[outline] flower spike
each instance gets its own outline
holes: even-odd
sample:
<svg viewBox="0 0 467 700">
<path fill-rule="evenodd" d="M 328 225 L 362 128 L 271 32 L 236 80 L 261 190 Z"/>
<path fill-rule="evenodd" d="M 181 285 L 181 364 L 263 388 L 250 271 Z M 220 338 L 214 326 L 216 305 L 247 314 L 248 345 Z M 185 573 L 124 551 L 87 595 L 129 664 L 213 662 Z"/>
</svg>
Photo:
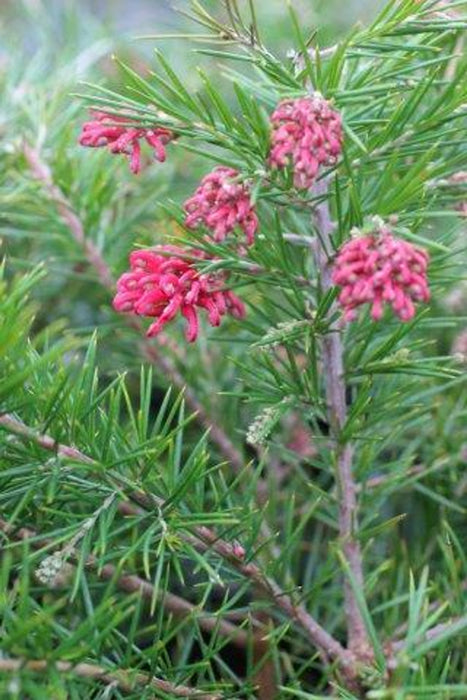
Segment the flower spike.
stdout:
<svg viewBox="0 0 467 700">
<path fill-rule="evenodd" d="M 357 236 L 344 244 L 338 253 L 332 275 L 333 282 L 342 288 L 338 300 L 344 311 L 344 320 L 351 321 L 357 317 L 356 308 L 366 303 L 371 305 L 371 317 L 376 321 L 382 318 L 385 303 L 391 305 L 394 312 L 402 321 L 409 321 L 415 316 L 415 302 L 428 302 L 430 298 L 427 279 L 428 252 L 394 236 L 389 229 L 384 226 L 367 236 Z"/>
<path fill-rule="evenodd" d="M 233 169 L 220 166 L 203 178 L 194 195 L 185 202 L 184 207 L 186 214 L 185 225 L 192 230 L 202 224 L 211 231 L 216 242 L 222 242 L 237 226 L 242 230 L 246 237 L 248 245 L 252 245 L 258 226 L 258 221 L 248 188 L 244 183 L 238 182 L 239 173 Z"/>
<path fill-rule="evenodd" d="M 294 178 L 294 186 L 298 189 L 309 189 L 314 183 L 321 167 L 334 165 L 342 150 L 342 126 L 340 114 L 331 108 L 329 104 L 318 92 L 309 97 L 281 101 L 271 116 L 272 131 L 269 164 L 275 169 L 293 168 Z"/>
<path fill-rule="evenodd" d="M 174 134 L 169 130 L 163 127 L 141 128 L 137 124 L 133 126 L 130 119 L 114 116 L 98 111 L 92 111 L 93 120 L 86 122 L 83 126 L 79 141 L 82 146 L 98 148 L 107 146 L 112 154 L 123 154 L 129 157 L 131 173 L 138 174 L 141 169 L 141 146 L 140 142 L 143 138 L 153 150 L 155 159 L 160 162 L 165 161 L 166 156 L 165 145 L 174 138 Z"/>
<path fill-rule="evenodd" d="M 186 259 L 188 255 L 201 260 L 206 259 L 201 251 L 187 251 L 179 247 L 166 245 L 144 250 L 137 250 L 130 254 L 130 271 L 123 274 L 117 282 L 117 293 L 113 301 L 113 306 L 116 311 L 156 318 L 147 331 L 147 337 L 154 337 L 180 312 L 187 322 L 186 336 L 187 342 L 193 342 L 197 339 L 199 331 L 198 309 L 203 309 L 207 312 L 208 322 L 213 326 L 219 326 L 222 316 L 228 313 L 237 318 L 243 318 L 245 314 L 244 305 L 236 295 L 229 290 L 224 289 L 225 274 L 203 274 L 198 271 L 191 260 Z"/>
</svg>

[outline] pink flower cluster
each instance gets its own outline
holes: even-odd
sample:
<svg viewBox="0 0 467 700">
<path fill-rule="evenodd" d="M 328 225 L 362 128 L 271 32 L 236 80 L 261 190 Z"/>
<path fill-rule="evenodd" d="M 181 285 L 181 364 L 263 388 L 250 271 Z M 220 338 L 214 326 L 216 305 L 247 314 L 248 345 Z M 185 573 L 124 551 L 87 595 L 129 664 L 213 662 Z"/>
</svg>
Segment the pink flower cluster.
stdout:
<svg viewBox="0 0 467 700">
<path fill-rule="evenodd" d="M 135 175 L 141 171 L 141 147 L 140 140 L 144 139 L 153 148 L 155 159 L 162 163 L 166 157 L 165 145 L 175 137 L 170 130 L 162 127 L 155 127 L 150 129 L 142 128 L 136 124 L 133 126 L 127 118 L 118 117 L 98 111 L 91 111 L 94 120 L 84 123 L 79 140 L 80 145 L 91 147 L 108 147 L 112 154 L 124 154 L 128 156 L 130 161 L 130 169 Z"/>
<path fill-rule="evenodd" d="M 222 316 L 228 313 L 239 319 L 245 316 L 244 306 L 238 297 L 230 291 L 222 288 L 226 277 L 222 274 L 202 274 L 196 269 L 193 260 L 186 259 L 188 255 L 202 260 L 205 256 L 200 252 L 187 251 L 175 246 L 159 246 L 153 249 L 133 251 L 130 255 L 130 271 L 122 275 L 117 282 L 117 293 L 113 301 L 115 311 L 131 313 L 156 319 L 150 326 L 147 332 L 148 337 L 156 336 L 180 311 L 187 321 L 186 340 L 191 343 L 197 339 L 199 327 L 198 309 L 205 309 L 209 323 L 213 326 L 219 326 Z"/>
<path fill-rule="evenodd" d="M 269 159 L 270 164 L 273 168 L 282 169 L 293 165 L 295 187 L 299 189 L 308 189 L 313 185 L 321 166 L 334 165 L 342 149 L 342 126 L 340 114 L 332 109 L 327 101 L 319 93 L 310 97 L 282 100 L 270 118 L 272 125 L 271 148 Z"/>
<path fill-rule="evenodd" d="M 395 314 L 403 321 L 411 320 L 415 313 L 414 302 L 427 302 L 430 297 L 426 275 L 429 258 L 427 252 L 414 246 L 406 241 L 396 238 L 386 227 L 368 236 L 358 236 L 345 243 L 338 253 L 332 275 L 333 282 L 342 288 L 338 300 L 344 311 L 344 320 L 349 321 L 356 319 L 356 308 L 363 304 L 371 304 L 371 315 L 374 320 L 378 320 L 382 317 L 385 303 L 390 304 Z"/>
<path fill-rule="evenodd" d="M 238 181 L 239 174 L 236 170 L 225 167 L 218 167 L 203 178 L 194 195 L 185 202 L 184 207 L 186 214 L 185 225 L 192 229 L 202 224 L 212 231 L 215 242 L 221 242 L 238 226 L 245 234 L 248 245 L 252 245 L 258 226 L 258 219 L 246 185 Z"/>
<path fill-rule="evenodd" d="M 186 339 L 191 342 L 197 339 L 199 328 L 198 309 L 204 309 L 211 326 L 218 326 L 226 313 L 242 319 L 245 314 L 244 305 L 236 295 L 225 287 L 226 273 L 201 273 L 195 264 L 209 258 L 200 250 L 188 250 L 175 246 L 158 246 L 154 249 L 134 251 L 130 256 L 130 270 L 119 278 L 113 305 L 115 310 L 153 318 L 147 333 L 148 337 L 156 336 L 179 312 L 187 321 Z M 360 235 L 345 243 L 337 255 L 332 274 L 333 283 L 341 287 L 339 302 L 343 308 L 345 321 L 355 320 L 360 305 L 371 304 L 371 318 L 378 320 L 382 318 L 385 303 L 391 305 L 394 312 L 403 322 L 414 317 L 416 302 L 427 302 L 430 297 L 427 280 L 428 253 L 395 236 L 380 223 L 370 235 Z M 334 165 L 342 150 L 343 135 L 341 117 L 322 96 L 317 93 L 308 97 L 282 100 L 271 116 L 272 131 L 269 164 L 275 169 L 293 168 L 295 187 L 306 190 L 314 184 L 321 167 Z M 193 195 L 184 204 L 186 228 L 193 229 L 203 225 L 209 230 L 216 242 L 221 242 L 238 227 L 243 233 L 249 246 L 253 244 L 258 227 L 258 219 L 248 185 L 241 181 L 239 171 L 221 165 L 204 177 Z M 141 140 L 145 140 L 153 150 L 157 161 L 166 160 L 165 145 L 175 137 L 171 131 L 162 127 L 147 129 L 122 117 L 115 117 L 102 112 L 93 112 L 94 119 L 83 125 L 80 142 L 84 146 L 98 147 L 107 146 L 112 153 L 123 153 L 129 157 L 131 172 L 138 173 L 141 167 Z"/>
</svg>

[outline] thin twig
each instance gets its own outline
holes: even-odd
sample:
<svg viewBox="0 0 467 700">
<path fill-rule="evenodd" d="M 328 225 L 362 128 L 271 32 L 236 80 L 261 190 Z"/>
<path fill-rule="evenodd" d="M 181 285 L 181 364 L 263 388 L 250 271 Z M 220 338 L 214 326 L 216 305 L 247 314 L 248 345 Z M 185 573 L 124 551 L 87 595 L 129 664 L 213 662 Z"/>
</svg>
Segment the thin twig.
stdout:
<svg viewBox="0 0 467 700">
<path fill-rule="evenodd" d="M 353 676 L 355 658 L 352 652 L 348 651 L 320 625 L 305 609 L 302 605 L 295 604 L 291 597 L 285 593 L 274 580 L 266 576 L 260 568 L 253 562 L 246 563 L 236 555 L 235 548 L 229 543 L 219 538 L 215 532 L 205 526 L 199 526 L 194 530 L 196 538 L 205 544 L 206 548 L 215 552 L 225 561 L 229 563 L 246 578 L 252 582 L 274 602 L 275 606 L 298 624 L 307 634 L 310 640 L 324 655 L 338 662 L 344 670 Z"/>
<path fill-rule="evenodd" d="M 335 44 L 328 47 L 325 47 L 321 49 L 317 49 L 313 47 L 310 47 L 307 52 L 311 60 L 316 60 L 317 55 L 319 55 L 320 59 L 330 58 L 336 52 L 339 47 L 339 44 Z M 303 54 L 294 50 L 289 50 L 287 53 L 287 58 L 291 59 L 298 66 L 302 66 L 304 63 L 304 59 Z"/>
<path fill-rule="evenodd" d="M 223 540 L 212 529 L 202 526 L 193 527 L 193 534 L 183 533 L 183 539 L 192 546 L 197 546 L 206 551 L 213 551 L 222 559 L 233 567 L 252 583 L 274 603 L 275 607 L 296 623 L 304 630 L 309 640 L 319 651 L 324 659 L 330 659 L 337 662 L 345 676 L 350 680 L 354 679 L 357 672 L 354 651 L 347 650 L 314 619 L 301 604 L 296 604 L 290 596 L 285 593 L 275 581 L 266 576 L 254 562 L 246 562 L 238 555 L 238 551 L 234 544 Z M 59 444 L 47 435 L 40 435 L 10 414 L 0 415 L 0 425 L 8 430 L 60 455 L 67 456 L 76 461 L 88 464 L 98 464 L 92 459 L 75 448 Z M 148 511 L 164 508 L 164 500 L 156 496 L 140 491 L 133 491 L 126 495 Z M 130 513 L 130 506 L 126 503 L 125 512 Z M 112 479 L 119 480 L 116 475 L 112 473 Z"/>
<path fill-rule="evenodd" d="M 86 237 L 82 223 L 73 210 L 72 206 L 58 186 L 54 183 L 50 169 L 41 159 L 37 151 L 25 143 L 23 147 L 24 155 L 33 175 L 43 186 L 48 195 L 55 205 L 62 219 L 68 228 L 76 242 L 82 247 L 86 258 L 91 266 L 95 269 L 100 283 L 106 288 L 114 288 L 114 282 L 109 268 L 102 257 L 100 252 L 93 242 Z"/>
<path fill-rule="evenodd" d="M 459 631 L 465 630 L 467 626 L 467 615 L 453 618 L 446 622 L 440 623 L 420 634 L 416 636 L 416 648 L 427 642 L 435 642 L 437 638 L 442 638 L 445 634 L 454 630 Z M 404 649 L 407 645 L 407 640 L 404 639 L 391 642 L 388 645 L 390 653 L 396 653 Z"/>
<path fill-rule="evenodd" d="M 138 593 L 146 600 L 152 601 L 157 594 L 163 607 L 179 619 L 191 618 L 196 620 L 202 630 L 210 633 L 215 632 L 237 646 L 245 648 L 248 642 L 248 634 L 241 628 L 212 614 L 203 615 L 199 607 L 180 597 L 167 591 L 156 594 L 154 587 L 151 583 L 137 576 L 110 564 L 101 565 L 97 557 L 91 554 L 86 557 L 85 566 L 96 573 L 98 578 L 107 581 L 113 581 L 118 589 L 130 594 Z M 40 549 L 53 546 L 53 540 L 49 538 L 40 536 L 36 531 L 30 528 L 22 527 L 16 530 L 4 519 L 0 517 L 0 530 L 18 541 L 25 540 L 33 540 L 33 546 Z M 70 550 L 67 557 L 74 563 L 78 562 L 79 556 L 76 551 Z"/>
<path fill-rule="evenodd" d="M 114 670 L 88 663 L 80 663 L 74 664 L 70 662 L 60 661 L 17 659 L 0 659 L 0 673 L 18 673 L 24 670 L 37 673 L 52 669 L 64 674 L 71 674 L 85 679 L 96 680 L 109 684 L 116 684 L 124 693 L 131 693 L 138 687 L 148 687 L 168 694 L 173 697 L 196 698 L 200 700 L 220 700 L 222 696 L 218 694 L 211 694 L 181 685 L 176 685 L 172 683 L 150 675 L 128 669 L 118 669 Z"/>
<path fill-rule="evenodd" d="M 357 490 L 352 471 L 353 447 L 350 442 L 341 443 L 340 434 L 347 420 L 346 389 L 344 377 L 343 345 L 340 333 L 336 326 L 332 326 L 323 338 L 321 357 L 322 361 L 329 421 L 335 444 L 337 477 L 339 518 L 339 528 L 343 551 L 356 585 L 363 590 L 364 586 L 362 556 L 359 542 L 355 534 L 357 527 Z M 320 277 L 321 288 L 323 293 L 329 292 L 333 286 L 329 261 L 332 254 L 331 237 L 334 227 L 331 219 L 327 198 L 315 207 L 313 215 L 318 236 L 315 251 L 315 261 Z M 348 645 L 360 659 L 371 659 L 371 647 L 362 615 L 350 581 L 345 580 L 345 607 L 348 636 Z M 322 180 L 314 188 L 320 188 L 319 194 L 327 194 L 327 182 Z"/>
<path fill-rule="evenodd" d="M 293 245 L 312 248 L 315 244 L 314 237 L 302 235 L 294 233 L 286 232 L 282 234 L 282 239 Z M 267 237 L 263 234 L 258 234 L 257 236 L 258 240 L 267 241 Z M 299 277 L 293 278 L 300 281 L 300 283 L 305 283 L 305 280 L 309 286 L 309 280 L 306 281 L 303 277 Z"/>
<path fill-rule="evenodd" d="M 53 452 L 58 456 L 82 463 L 91 465 L 95 465 L 95 460 L 86 455 L 76 448 L 72 446 L 65 445 L 58 442 L 53 438 L 46 434 L 41 434 L 13 416 L 12 414 L 5 413 L 0 416 L 0 427 L 4 428 L 8 431 L 20 437 L 23 437 L 38 445 L 45 450 Z"/>
<path fill-rule="evenodd" d="M 95 270 L 100 284 L 112 294 L 115 287 L 115 282 L 108 266 L 98 248 L 86 236 L 82 222 L 75 213 L 72 205 L 59 187 L 55 184 L 49 167 L 42 160 L 39 152 L 28 144 L 24 144 L 23 149 L 25 157 L 33 175 L 42 185 L 49 198 L 53 202 L 75 241 L 81 246 L 88 262 Z M 237 471 L 244 467 L 244 461 L 242 455 L 216 421 L 213 421 L 202 404 L 172 361 L 147 340 L 143 338 L 141 345 L 145 356 L 149 361 L 162 370 L 167 379 L 179 389 L 184 391 L 187 404 L 197 415 L 199 421 L 210 433 L 212 439 L 226 459 Z M 127 316 L 127 323 L 141 332 L 143 328 L 137 319 Z M 167 337 L 163 336 L 160 345 L 170 344 Z"/>
<path fill-rule="evenodd" d="M 393 140 L 376 149 L 367 153 L 366 156 L 354 159 L 351 163 L 351 169 L 359 167 L 365 159 L 374 158 L 384 154 L 388 151 L 392 151 L 404 144 L 415 134 L 415 130 L 411 128 L 404 130 L 404 133 L 397 137 Z"/>
<path fill-rule="evenodd" d="M 392 641 L 387 642 L 390 645 L 398 645 L 403 643 L 398 639 L 404 636 L 408 629 L 408 622 L 406 621 L 395 629 L 392 635 Z M 426 613 L 431 614 L 437 611 L 440 607 L 445 605 L 445 599 L 440 600 L 436 600 L 432 602 L 427 606 Z M 460 590 L 463 592 L 467 592 L 467 578 L 460 583 Z"/>
<path fill-rule="evenodd" d="M 357 484 L 356 487 L 357 493 L 368 490 L 379 488 L 388 485 L 390 486 L 400 480 L 416 476 L 423 474 L 427 471 L 427 467 L 422 464 L 411 466 L 405 473 L 395 475 L 383 474 L 371 477 L 362 484 Z"/>
</svg>

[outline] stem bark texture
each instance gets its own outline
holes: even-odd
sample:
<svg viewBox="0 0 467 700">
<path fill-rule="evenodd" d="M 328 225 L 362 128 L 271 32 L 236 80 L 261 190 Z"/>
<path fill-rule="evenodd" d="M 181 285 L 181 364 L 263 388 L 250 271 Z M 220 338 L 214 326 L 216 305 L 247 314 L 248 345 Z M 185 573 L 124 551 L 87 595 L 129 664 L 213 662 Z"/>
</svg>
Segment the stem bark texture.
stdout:
<svg viewBox="0 0 467 700">
<path fill-rule="evenodd" d="M 347 420 L 346 387 L 344 374 L 343 347 L 341 334 L 335 322 L 329 328 L 322 341 L 321 354 L 330 429 L 334 441 L 335 449 L 339 515 L 339 530 L 343 553 L 347 561 L 355 584 L 363 590 L 364 585 L 362 556 L 360 544 L 355 534 L 357 527 L 357 489 L 352 468 L 354 452 L 351 442 L 341 442 L 341 433 Z M 315 262 L 320 278 L 321 290 L 325 294 L 332 289 L 331 265 L 332 251 L 331 238 L 334 227 L 330 214 L 327 196 L 327 181 L 321 181 L 314 188 L 314 193 L 324 197 L 314 210 L 314 222 L 317 233 L 315 249 Z M 350 581 L 346 578 L 344 585 L 345 607 L 348 638 L 348 646 L 359 659 L 368 660 L 372 659 L 371 647 L 362 615 Z M 330 315 L 335 311 L 331 308 Z"/>
</svg>

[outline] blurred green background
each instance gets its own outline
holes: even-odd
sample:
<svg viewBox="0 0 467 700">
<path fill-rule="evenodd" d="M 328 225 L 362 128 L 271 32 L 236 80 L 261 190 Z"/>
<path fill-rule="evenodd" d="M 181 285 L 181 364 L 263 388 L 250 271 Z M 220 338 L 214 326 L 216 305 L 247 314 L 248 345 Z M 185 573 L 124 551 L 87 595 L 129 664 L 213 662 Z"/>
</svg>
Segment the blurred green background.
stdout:
<svg viewBox="0 0 467 700">
<path fill-rule="evenodd" d="M 78 38 L 81 46 L 86 46 L 99 28 L 101 34 L 114 37 L 119 43 L 128 45 L 137 52 L 147 53 L 151 51 L 152 43 L 138 42 L 136 38 L 139 34 L 178 31 L 183 23 L 179 13 L 189 10 L 189 0 L 69 0 L 3 0 L 0 9 L 1 31 L 15 36 L 15 41 L 23 44 L 25 52 L 33 52 L 37 47 L 37 35 L 38 23 L 54 50 L 65 50 L 73 35 Z M 295 0 L 294 5 L 305 27 L 320 26 L 319 40 L 321 45 L 325 45 L 357 22 L 369 23 L 383 4 L 382 0 L 350 0 L 346 3 L 339 0 Z M 286 50 L 289 42 L 287 29 L 289 22 L 285 0 L 269 0 L 257 3 L 257 13 L 267 40 L 280 50 Z M 168 49 L 178 60 L 178 64 L 183 64 L 191 48 L 179 41 Z M 218 0 L 212 0 L 205 5 L 216 10 L 220 4 Z M 45 15 L 48 19 L 47 25 L 42 22 Z M 240 5 L 246 5 L 245 0 L 241 0 Z"/>
</svg>

